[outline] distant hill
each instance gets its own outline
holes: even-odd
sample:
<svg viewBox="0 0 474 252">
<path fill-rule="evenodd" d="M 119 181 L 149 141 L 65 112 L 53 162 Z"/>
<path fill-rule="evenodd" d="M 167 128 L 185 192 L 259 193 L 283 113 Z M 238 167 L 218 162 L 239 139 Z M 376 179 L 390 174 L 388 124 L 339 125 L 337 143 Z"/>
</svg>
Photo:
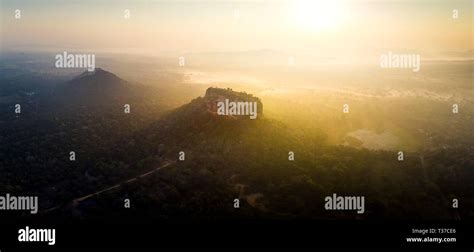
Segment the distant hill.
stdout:
<svg viewBox="0 0 474 252">
<path fill-rule="evenodd" d="M 95 91 L 101 92 L 102 91 L 114 91 L 121 88 L 127 84 L 127 82 L 116 75 L 110 72 L 106 71 L 101 68 L 98 68 L 93 71 L 85 71 L 81 74 L 77 76 L 67 83 L 68 87 L 71 88 Z"/>
<path fill-rule="evenodd" d="M 122 79 L 116 75 L 100 68 L 96 68 L 93 72 L 86 71 L 60 86 L 51 91 L 53 101 L 59 101 L 63 106 L 72 105 L 90 106 L 103 105 L 114 103 L 127 103 L 141 96 L 145 92 L 137 87 Z"/>
</svg>

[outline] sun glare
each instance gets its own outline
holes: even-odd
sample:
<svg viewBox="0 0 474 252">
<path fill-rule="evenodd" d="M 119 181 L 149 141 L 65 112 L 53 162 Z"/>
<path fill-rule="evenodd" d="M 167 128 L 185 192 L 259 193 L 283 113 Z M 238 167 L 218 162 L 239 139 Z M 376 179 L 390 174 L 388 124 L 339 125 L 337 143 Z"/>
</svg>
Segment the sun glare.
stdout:
<svg viewBox="0 0 474 252">
<path fill-rule="evenodd" d="M 346 13 L 345 7 L 341 1 L 335 0 L 328 1 L 324 0 L 298 0 L 293 3 L 292 9 L 292 16 L 296 25 L 301 28 L 308 30 L 315 31 L 321 31 L 335 28 L 341 24 L 347 16 Z"/>
</svg>

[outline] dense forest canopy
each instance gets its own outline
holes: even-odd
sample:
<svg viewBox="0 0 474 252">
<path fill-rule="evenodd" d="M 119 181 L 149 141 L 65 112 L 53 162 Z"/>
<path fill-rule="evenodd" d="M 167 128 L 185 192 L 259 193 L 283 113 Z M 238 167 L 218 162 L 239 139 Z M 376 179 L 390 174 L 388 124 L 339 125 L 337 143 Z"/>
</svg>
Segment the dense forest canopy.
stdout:
<svg viewBox="0 0 474 252">
<path fill-rule="evenodd" d="M 42 216 L 55 214 L 91 219 L 102 218 L 105 211 L 112 220 L 116 217 L 172 219 L 179 216 L 187 216 L 193 219 L 224 218 L 252 218 L 371 219 L 385 218 L 402 219 L 472 219 L 474 166 L 474 154 L 472 147 L 471 118 L 463 114 L 444 123 L 430 120 L 421 121 L 418 116 L 428 112 L 429 106 L 410 107 L 411 99 L 396 99 L 380 107 L 377 99 L 354 102 L 349 114 L 335 113 L 339 98 L 326 91 L 293 93 L 295 100 L 282 95 L 260 97 L 226 88 L 198 88 L 182 84 L 173 89 L 132 84 L 109 72 L 99 69 L 93 74 L 83 74 L 57 86 L 37 88 L 34 95 L 28 95 L 19 90 L 14 93 L 16 101 L 21 100 L 22 112 L 19 116 L 12 113 L 14 104 L 7 100 L 12 94 L 4 91 L 2 108 L 0 159 L 0 192 L 39 195 Z M 266 116 L 254 120 L 236 120 L 213 113 L 211 104 L 224 97 L 233 100 L 257 100 L 261 110 L 265 106 Z M 323 209 L 324 197 L 334 193 L 366 196 L 366 214 L 358 215 L 354 212 L 328 212 Z M 170 102 L 170 98 L 193 94 L 199 90 L 204 95 L 184 102 Z M 78 198 L 115 185 L 121 186 L 82 201 L 73 202 Z M 452 210 L 451 198 L 458 198 L 465 207 L 459 210 Z M 133 212 L 123 208 L 123 198 L 133 198 Z M 141 175 L 166 163 L 170 165 L 148 176 Z M 397 159 L 399 149 L 405 150 L 403 163 Z M 238 210 L 233 207 L 233 199 L 240 199 L 242 203 Z M 443 135 L 439 133 L 454 125 L 459 128 Z M 131 113 L 124 113 L 124 103 L 130 104 Z M 69 151 L 74 151 L 77 159 L 69 161 Z M 412 112 L 394 113 L 396 105 L 399 111 L 410 108 Z M 185 154 L 185 160 L 179 160 L 180 152 Z M 289 160 L 289 152 L 294 153 L 294 160 Z M 448 113 L 441 112 L 439 116 L 450 117 Z M 136 177 L 133 183 L 123 182 Z M 387 139 L 397 138 L 393 143 Z"/>
</svg>

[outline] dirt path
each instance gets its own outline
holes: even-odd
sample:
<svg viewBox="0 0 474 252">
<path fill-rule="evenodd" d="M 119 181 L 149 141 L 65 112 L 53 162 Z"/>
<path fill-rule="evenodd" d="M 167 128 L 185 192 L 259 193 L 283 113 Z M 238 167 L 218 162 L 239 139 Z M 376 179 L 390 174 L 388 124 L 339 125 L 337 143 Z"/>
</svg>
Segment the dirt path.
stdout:
<svg viewBox="0 0 474 252">
<path fill-rule="evenodd" d="M 171 161 L 164 161 L 166 162 L 162 165 L 158 167 L 148 171 L 144 173 L 120 182 L 114 185 L 98 191 L 89 194 L 75 199 L 71 200 L 69 204 L 71 204 L 74 206 L 87 199 L 115 189 L 120 187 L 124 184 L 129 183 L 136 181 L 137 181 L 138 178 L 142 178 L 150 175 L 154 173 L 175 163 L 175 161 L 169 162 Z M 59 205 L 54 207 L 53 207 L 46 210 L 43 212 L 50 212 L 63 206 L 65 205 Z"/>
</svg>

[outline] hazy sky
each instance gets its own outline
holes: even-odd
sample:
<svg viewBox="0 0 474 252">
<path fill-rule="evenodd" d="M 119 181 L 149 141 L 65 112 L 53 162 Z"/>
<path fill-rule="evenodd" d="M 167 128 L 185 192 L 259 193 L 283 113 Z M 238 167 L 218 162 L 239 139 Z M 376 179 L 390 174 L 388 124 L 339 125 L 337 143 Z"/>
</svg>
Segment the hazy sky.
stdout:
<svg viewBox="0 0 474 252">
<path fill-rule="evenodd" d="M 306 52 L 312 54 L 348 54 L 383 49 L 425 51 L 429 52 L 464 51 L 473 50 L 473 6 L 471 0 L 456 0 L 366 1 L 317 1 L 197 1 L 120 1 L 114 0 L 92 1 L 85 0 L 77 1 L 41 1 L 1 0 L 1 39 L 3 50 L 19 47 L 34 49 L 38 48 L 77 49 L 157 53 L 170 51 L 176 52 L 230 51 L 269 49 L 288 51 Z M 459 19 L 452 19 L 453 9 L 459 9 Z M 21 9 L 21 19 L 15 19 L 15 9 Z M 123 18 L 126 9 L 130 10 L 130 19 Z"/>
</svg>

